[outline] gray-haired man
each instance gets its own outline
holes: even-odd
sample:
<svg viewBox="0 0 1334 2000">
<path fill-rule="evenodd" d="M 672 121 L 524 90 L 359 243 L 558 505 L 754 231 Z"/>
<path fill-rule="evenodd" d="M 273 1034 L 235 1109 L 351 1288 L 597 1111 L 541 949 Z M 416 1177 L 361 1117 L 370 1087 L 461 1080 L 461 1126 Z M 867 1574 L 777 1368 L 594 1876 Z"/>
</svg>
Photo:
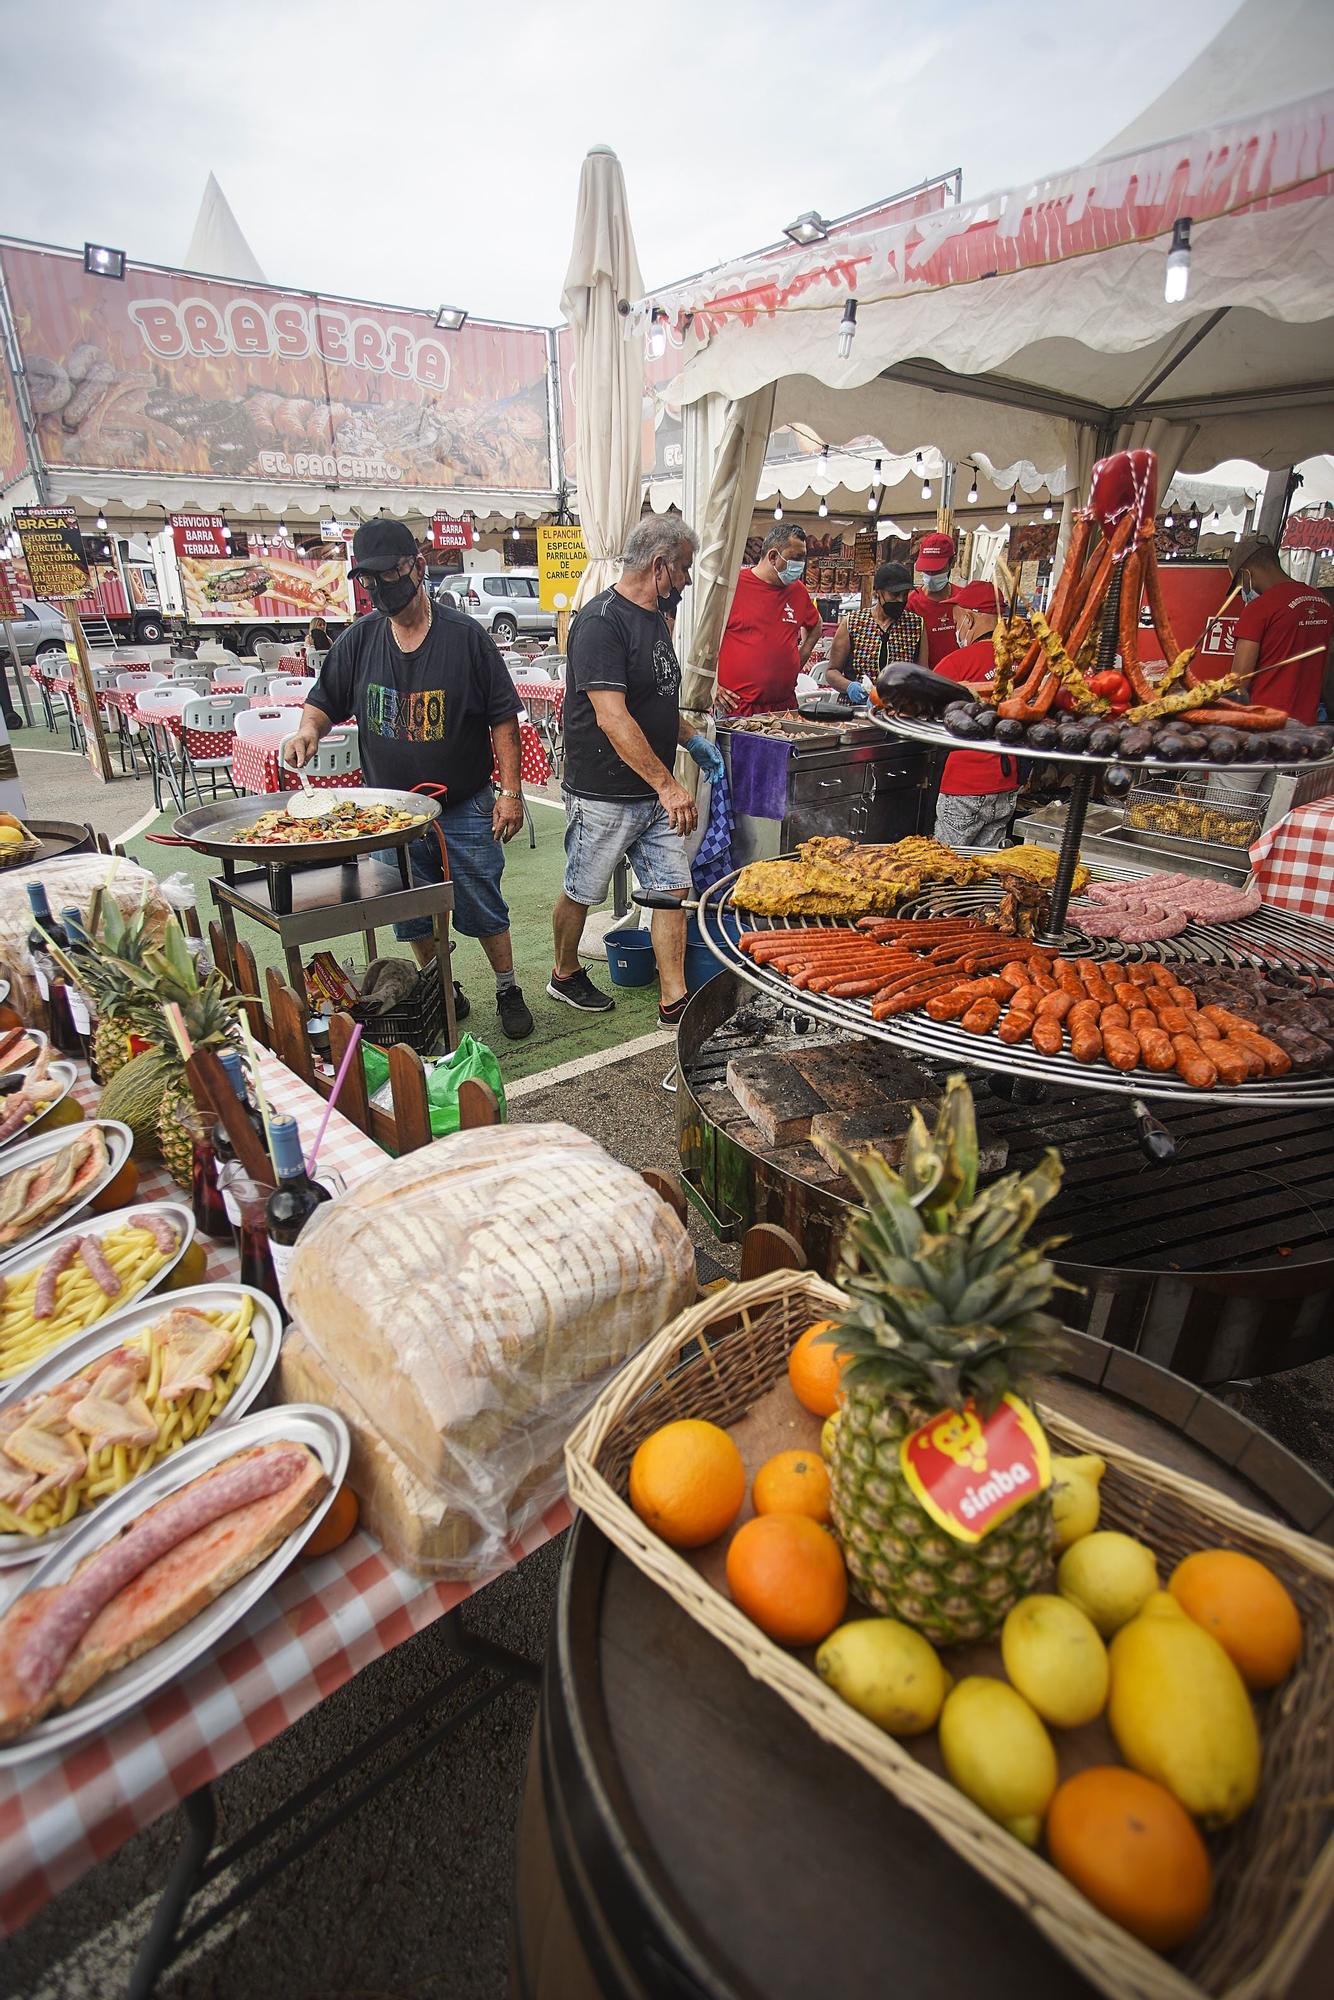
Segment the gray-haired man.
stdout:
<svg viewBox="0 0 1334 2000">
<path fill-rule="evenodd" d="M 617 865 L 627 856 L 643 889 L 683 900 L 691 884 L 684 839 L 697 825 L 696 803 L 672 775 L 677 746 L 684 744 L 707 776 L 720 774 L 723 761 L 715 746 L 680 719 L 680 669 L 664 612 L 688 583 L 698 537 L 678 518 L 642 520 L 628 539 L 620 581 L 582 606 L 570 630 L 564 713 L 566 833 L 565 885 L 553 913 L 555 965 L 547 990 L 551 997 L 585 1011 L 608 1011 L 614 1004 L 579 965 L 578 949 L 589 907 L 604 901 Z M 678 910 L 655 910 L 651 934 L 659 976 L 659 1020 L 674 1025 L 685 1007 L 685 915 Z"/>
</svg>

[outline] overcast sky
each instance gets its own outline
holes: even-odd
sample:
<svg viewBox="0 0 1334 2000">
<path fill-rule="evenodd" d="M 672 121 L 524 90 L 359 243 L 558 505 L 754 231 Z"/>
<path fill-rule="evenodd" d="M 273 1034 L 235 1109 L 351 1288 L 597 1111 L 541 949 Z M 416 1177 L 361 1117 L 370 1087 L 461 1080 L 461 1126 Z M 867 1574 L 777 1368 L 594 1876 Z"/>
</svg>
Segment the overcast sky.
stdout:
<svg viewBox="0 0 1334 2000">
<path fill-rule="evenodd" d="M 199 8 L 156 0 L 0 0 L 4 146 L 0 185 L 0 232 L 77 246 L 89 238 L 168 265 L 183 259 L 207 172 L 214 170 L 268 279 L 399 305 L 461 304 L 477 315 L 554 324 L 568 255 L 580 161 L 591 143 L 609 142 L 622 157 L 643 275 L 650 288 L 762 245 L 805 208 L 835 216 L 960 165 L 966 197 L 1081 161 L 1124 125 L 1211 40 L 1241 1 L 1122 0 L 1111 10 L 1074 9 L 1067 0 L 957 0 L 953 6 L 846 0 L 796 7 L 730 0 L 679 0 L 673 5 L 402 0 L 389 8 L 342 0 L 236 0 Z"/>
</svg>

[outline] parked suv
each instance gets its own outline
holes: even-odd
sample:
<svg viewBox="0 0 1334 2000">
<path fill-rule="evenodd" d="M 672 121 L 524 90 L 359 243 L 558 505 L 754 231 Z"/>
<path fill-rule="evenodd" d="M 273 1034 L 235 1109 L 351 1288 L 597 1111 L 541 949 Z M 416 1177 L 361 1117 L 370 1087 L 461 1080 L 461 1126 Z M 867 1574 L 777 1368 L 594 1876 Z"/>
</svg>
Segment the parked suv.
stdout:
<svg viewBox="0 0 1334 2000">
<path fill-rule="evenodd" d="M 24 666 L 28 665 L 40 654 L 56 653 L 65 656 L 65 621 L 60 611 L 54 606 L 43 601 L 19 598 L 17 613 L 10 622 L 20 661 Z"/>
<path fill-rule="evenodd" d="M 552 636 L 556 629 L 555 614 L 541 609 L 538 600 L 537 569 L 514 569 L 496 572 L 475 572 L 449 577 L 441 587 L 450 594 L 465 613 L 485 625 L 498 645 L 511 644 L 519 635 Z"/>
</svg>

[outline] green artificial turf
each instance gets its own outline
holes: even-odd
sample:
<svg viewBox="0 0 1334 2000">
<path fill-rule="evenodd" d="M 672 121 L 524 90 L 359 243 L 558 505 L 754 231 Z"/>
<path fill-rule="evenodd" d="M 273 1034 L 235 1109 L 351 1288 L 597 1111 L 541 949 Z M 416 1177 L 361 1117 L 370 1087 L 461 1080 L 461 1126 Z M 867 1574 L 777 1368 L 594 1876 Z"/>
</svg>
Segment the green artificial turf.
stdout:
<svg viewBox="0 0 1334 2000">
<path fill-rule="evenodd" d="M 511 1082 L 573 1059 L 616 1047 L 657 1027 L 657 983 L 637 989 L 611 987 L 605 963 L 587 966 L 597 985 L 616 996 L 614 1012 L 588 1015 L 550 999 L 545 990 L 552 966 L 551 912 L 563 878 L 563 814 L 539 803 L 532 808 L 538 845 L 530 851 L 526 829 L 507 846 L 503 888 L 511 913 L 516 975 L 535 1019 L 535 1033 L 523 1042 L 508 1042 L 501 1031 L 495 1009 L 494 981 L 480 947 L 473 940 L 455 938 L 454 972 L 473 1006 L 465 1028 L 494 1049 L 505 1079 Z M 127 851 L 160 879 L 179 870 L 195 884 L 203 929 L 217 914 L 208 887 L 209 876 L 221 865 L 190 848 L 166 849 L 140 836 L 127 843 Z M 242 917 L 238 929 L 254 950 L 262 981 L 268 965 L 284 967 L 276 936 Z M 359 933 L 328 944 L 340 959 L 364 968 L 366 957 Z M 410 947 L 394 943 L 391 931 L 380 934 L 381 951 L 410 957 Z M 169 831 L 172 814 L 155 821 L 149 832 Z"/>
</svg>

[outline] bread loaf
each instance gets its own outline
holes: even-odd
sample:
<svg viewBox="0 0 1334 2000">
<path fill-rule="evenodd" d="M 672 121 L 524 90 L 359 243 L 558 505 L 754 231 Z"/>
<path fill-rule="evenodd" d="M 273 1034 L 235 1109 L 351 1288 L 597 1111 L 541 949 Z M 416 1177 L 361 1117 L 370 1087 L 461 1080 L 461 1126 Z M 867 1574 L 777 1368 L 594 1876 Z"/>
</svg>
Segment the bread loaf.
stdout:
<svg viewBox="0 0 1334 2000">
<path fill-rule="evenodd" d="M 555 1501 L 563 1489 L 562 1451 L 567 1431 L 620 1364 L 695 1296 L 694 1256 L 683 1226 L 639 1176 L 571 1127 L 549 1123 L 464 1132 L 393 1162 L 317 1213 L 301 1236 L 288 1276 L 287 1296 L 295 1327 L 283 1346 L 282 1394 L 327 1403 L 346 1417 L 354 1436 L 354 1479 L 368 1524 L 401 1560 L 435 1575 L 470 1577 L 493 1570 L 507 1542 Z"/>
</svg>

